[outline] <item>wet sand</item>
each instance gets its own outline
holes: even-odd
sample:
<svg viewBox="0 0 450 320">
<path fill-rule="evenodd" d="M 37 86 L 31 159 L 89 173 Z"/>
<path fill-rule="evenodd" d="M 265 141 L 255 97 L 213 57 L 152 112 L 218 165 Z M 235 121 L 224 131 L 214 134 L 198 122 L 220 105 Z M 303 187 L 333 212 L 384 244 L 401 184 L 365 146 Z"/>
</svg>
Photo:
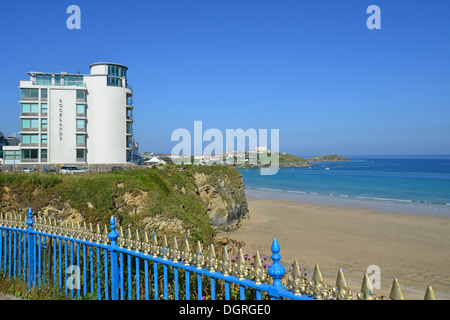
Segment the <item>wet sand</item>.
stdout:
<svg viewBox="0 0 450 320">
<path fill-rule="evenodd" d="M 296 258 L 301 267 L 306 269 L 310 277 L 317 262 L 320 266 L 325 282 L 330 285 L 335 285 L 338 268 L 342 267 L 349 287 L 355 296 L 360 291 L 364 272 L 370 265 L 377 265 L 381 272 L 381 288 L 374 291 L 379 295 L 389 296 L 393 280 L 397 278 L 406 299 L 423 299 L 427 286 L 432 285 L 438 299 L 450 299 L 450 216 L 385 212 L 361 208 L 351 208 L 340 206 L 274 199 L 259 199 L 247 197 L 251 219 L 242 221 L 240 228 L 234 231 L 218 234 L 245 242 L 244 253 L 253 254 L 258 250 L 261 255 L 266 255 L 270 262 L 270 246 L 276 236 L 281 248 L 281 262 L 287 270 Z"/>
</svg>

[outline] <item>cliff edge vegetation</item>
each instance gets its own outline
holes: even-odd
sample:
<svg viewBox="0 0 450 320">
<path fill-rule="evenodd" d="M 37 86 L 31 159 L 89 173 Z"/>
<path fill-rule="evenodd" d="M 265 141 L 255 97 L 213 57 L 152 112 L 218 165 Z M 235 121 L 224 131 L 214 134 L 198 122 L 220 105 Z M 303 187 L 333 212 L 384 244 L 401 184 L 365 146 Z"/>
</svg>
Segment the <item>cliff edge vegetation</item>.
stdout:
<svg viewBox="0 0 450 320">
<path fill-rule="evenodd" d="M 76 223 L 108 224 L 112 214 L 116 217 L 116 224 L 124 228 L 129 227 L 183 237 L 188 237 L 194 240 L 210 241 L 214 238 L 216 229 L 231 229 L 238 226 L 240 220 L 249 217 L 242 176 L 236 169 L 223 166 L 214 166 L 208 167 L 187 165 L 182 168 L 171 166 L 146 169 L 120 170 L 102 173 L 66 175 L 51 173 L 0 173 L 0 212 L 25 214 L 30 206 L 38 216 L 49 217 L 64 221 Z"/>
</svg>

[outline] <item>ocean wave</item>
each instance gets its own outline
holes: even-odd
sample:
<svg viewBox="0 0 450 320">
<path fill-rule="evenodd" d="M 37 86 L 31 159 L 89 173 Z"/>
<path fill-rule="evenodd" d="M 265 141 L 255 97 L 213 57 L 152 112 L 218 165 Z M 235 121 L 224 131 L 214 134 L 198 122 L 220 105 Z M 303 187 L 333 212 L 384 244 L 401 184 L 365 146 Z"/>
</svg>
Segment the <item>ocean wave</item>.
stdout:
<svg viewBox="0 0 450 320">
<path fill-rule="evenodd" d="M 302 195 L 306 196 L 310 195 L 315 196 L 320 196 L 336 198 L 343 198 L 351 200 L 360 200 L 381 202 L 392 203 L 416 204 L 431 205 L 446 206 L 450 206 L 450 203 L 444 202 L 435 201 L 419 200 L 403 199 L 389 198 L 383 198 L 377 197 L 363 196 L 344 194 L 340 194 L 326 193 L 306 191 L 292 190 L 288 190 L 272 188 L 247 188 L 248 190 L 265 191 L 284 193 Z"/>
</svg>

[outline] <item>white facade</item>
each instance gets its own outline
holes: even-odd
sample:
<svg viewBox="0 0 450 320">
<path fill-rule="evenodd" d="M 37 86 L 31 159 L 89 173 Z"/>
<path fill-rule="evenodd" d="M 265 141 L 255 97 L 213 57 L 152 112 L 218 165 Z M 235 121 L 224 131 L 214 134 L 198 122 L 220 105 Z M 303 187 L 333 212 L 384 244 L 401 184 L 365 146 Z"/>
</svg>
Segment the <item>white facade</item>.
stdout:
<svg viewBox="0 0 450 320">
<path fill-rule="evenodd" d="M 21 163 L 46 164 L 121 164 L 133 161 L 134 140 L 132 128 L 133 122 L 132 113 L 133 109 L 132 98 L 133 92 L 127 83 L 126 75 L 127 67 L 112 63 L 95 63 L 90 66 L 92 72 L 88 75 L 60 73 L 52 73 L 30 72 L 30 81 L 20 81 L 21 97 L 21 146 Z"/>
</svg>

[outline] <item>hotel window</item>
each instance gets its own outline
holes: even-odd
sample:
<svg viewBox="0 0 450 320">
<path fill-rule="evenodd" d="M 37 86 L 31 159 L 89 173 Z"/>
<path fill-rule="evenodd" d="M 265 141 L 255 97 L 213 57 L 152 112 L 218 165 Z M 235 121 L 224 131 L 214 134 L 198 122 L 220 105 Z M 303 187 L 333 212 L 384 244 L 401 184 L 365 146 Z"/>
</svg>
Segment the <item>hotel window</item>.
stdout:
<svg viewBox="0 0 450 320">
<path fill-rule="evenodd" d="M 22 114 L 37 113 L 35 114 L 39 113 L 39 106 L 40 105 L 32 103 L 34 104 L 24 103 L 26 104 L 22 104 Z"/>
<path fill-rule="evenodd" d="M 108 65 L 108 75 L 114 77 L 126 77 L 126 68 L 118 66 L 112 65 Z"/>
<path fill-rule="evenodd" d="M 21 89 L 21 96 L 22 100 L 38 100 L 39 96 L 39 89 Z"/>
<path fill-rule="evenodd" d="M 85 102 L 86 100 L 86 92 L 83 90 L 77 90 L 76 93 L 76 100 L 80 102 Z"/>
<path fill-rule="evenodd" d="M 43 145 L 48 143 L 48 135 L 46 134 L 42 134 L 41 137 L 41 144 Z"/>
<path fill-rule="evenodd" d="M 39 138 L 37 134 L 32 135 L 26 134 L 24 134 L 21 136 L 22 140 L 22 144 L 38 144 L 39 140 Z"/>
<path fill-rule="evenodd" d="M 81 135 L 77 134 L 76 137 L 76 144 L 79 145 L 85 145 L 86 143 L 86 137 L 85 135 Z"/>
<path fill-rule="evenodd" d="M 38 159 L 38 149 L 22 149 L 21 152 L 21 159 Z"/>
<path fill-rule="evenodd" d="M 51 85 L 52 83 L 52 76 L 50 75 L 36 75 L 36 85 Z"/>
<path fill-rule="evenodd" d="M 122 84 L 122 80 L 121 78 L 113 77 L 107 77 L 107 85 L 110 86 L 116 86 L 120 87 L 124 86 Z"/>
<path fill-rule="evenodd" d="M 81 104 L 77 104 L 76 107 L 76 111 L 77 115 L 80 115 L 85 116 L 85 107 L 86 109 L 85 105 Z"/>
<path fill-rule="evenodd" d="M 41 89 L 41 100 L 42 100 L 46 101 L 47 99 L 47 89 Z"/>
<path fill-rule="evenodd" d="M 55 85 L 58 86 L 62 85 L 61 84 L 61 76 L 59 75 L 55 75 L 54 77 L 55 81 Z"/>
<path fill-rule="evenodd" d="M 47 149 L 41 149 L 41 161 L 46 161 L 47 159 Z"/>
<path fill-rule="evenodd" d="M 86 122 L 87 121 L 78 119 L 76 121 L 76 127 L 77 131 L 85 131 L 86 125 L 85 126 Z"/>
<path fill-rule="evenodd" d="M 133 132 L 132 124 L 131 123 L 127 123 L 126 128 L 126 133 L 128 134 L 132 134 Z"/>
<path fill-rule="evenodd" d="M 83 76 L 70 75 L 66 75 L 65 77 L 64 75 L 64 85 L 67 86 L 82 86 L 84 85 L 83 80 Z"/>
<path fill-rule="evenodd" d="M 38 129 L 39 127 L 39 119 L 22 119 L 22 129 Z"/>
<path fill-rule="evenodd" d="M 42 119 L 41 120 L 41 129 L 47 130 L 48 126 L 48 119 L 44 118 Z"/>
<path fill-rule="evenodd" d="M 126 102 L 127 105 L 132 106 L 133 106 L 133 104 L 132 97 L 127 97 Z"/>
<path fill-rule="evenodd" d="M 85 159 L 86 150 L 84 149 L 77 149 L 76 152 L 76 157 L 77 161 L 84 161 Z"/>
<path fill-rule="evenodd" d="M 133 148 L 133 142 L 132 137 L 127 137 L 126 142 L 126 147 L 129 148 Z"/>
<path fill-rule="evenodd" d="M 41 114 L 47 114 L 48 112 L 48 105 L 46 104 L 41 104 Z"/>
<path fill-rule="evenodd" d="M 5 160 L 20 160 L 20 150 L 9 150 L 4 152 L 5 158 Z"/>
</svg>

